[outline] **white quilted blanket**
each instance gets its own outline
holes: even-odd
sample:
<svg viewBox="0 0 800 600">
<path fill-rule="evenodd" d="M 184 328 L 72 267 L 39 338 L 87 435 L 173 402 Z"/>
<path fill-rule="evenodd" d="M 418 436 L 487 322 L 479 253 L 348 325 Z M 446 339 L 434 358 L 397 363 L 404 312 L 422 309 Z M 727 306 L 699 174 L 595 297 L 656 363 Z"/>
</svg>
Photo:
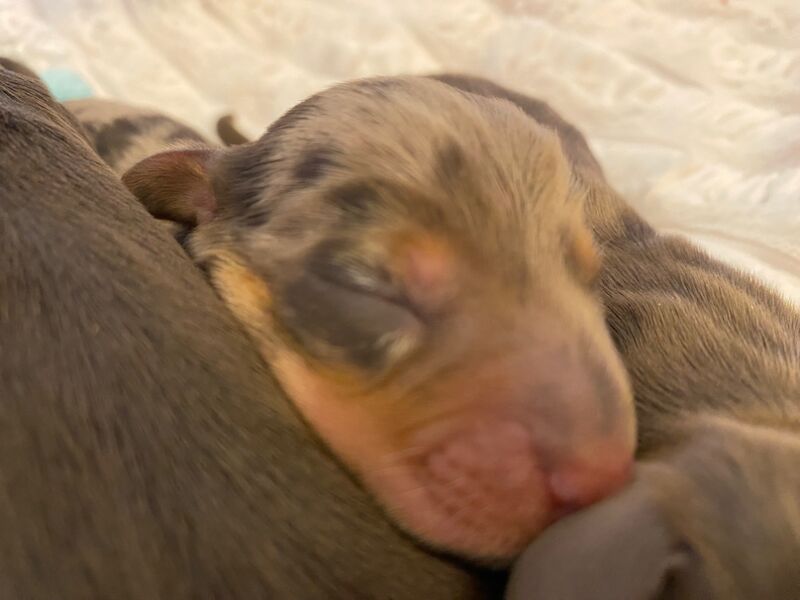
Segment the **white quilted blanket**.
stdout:
<svg viewBox="0 0 800 600">
<path fill-rule="evenodd" d="M 154 105 L 211 134 L 216 117 L 229 110 L 237 114 L 241 128 L 253 136 L 295 102 L 337 80 L 367 75 L 457 70 L 486 75 L 547 100 L 585 131 L 615 185 L 661 229 L 688 234 L 717 254 L 754 272 L 800 303 L 800 0 L 0 0 L 0 54 L 23 59 L 34 68 L 69 67 L 81 72 L 98 94 Z"/>
</svg>

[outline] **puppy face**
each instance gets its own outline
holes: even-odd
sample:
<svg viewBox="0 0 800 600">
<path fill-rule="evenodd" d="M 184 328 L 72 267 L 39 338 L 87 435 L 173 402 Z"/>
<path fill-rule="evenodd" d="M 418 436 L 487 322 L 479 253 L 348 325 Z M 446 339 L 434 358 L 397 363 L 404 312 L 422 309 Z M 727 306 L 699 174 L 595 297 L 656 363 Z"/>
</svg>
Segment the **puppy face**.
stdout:
<svg viewBox="0 0 800 600">
<path fill-rule="evenodd" d="M 615 491 L 627 479 L 635 438 L 631 396 L 627 379 L 605 329 L 601 308 L 590 287 L 600 260 L 581 217 L 582 206 L 556 136 L 507 103 L 470 97 L 436 81 L 417 78 L 362 80 L 328 90 L 293 108 L 257 142 L 227 150 L 191 150 L 152 156 L 125 174 L 124 181 L 154 214 L 195 226 L 187 241 L 189 251 L 251 335 L 303 416 L 405 529 L 433 546 L 481 560 L 508 559 L 520 551 L 541 529 L 561 515 Z"/>
</svg>

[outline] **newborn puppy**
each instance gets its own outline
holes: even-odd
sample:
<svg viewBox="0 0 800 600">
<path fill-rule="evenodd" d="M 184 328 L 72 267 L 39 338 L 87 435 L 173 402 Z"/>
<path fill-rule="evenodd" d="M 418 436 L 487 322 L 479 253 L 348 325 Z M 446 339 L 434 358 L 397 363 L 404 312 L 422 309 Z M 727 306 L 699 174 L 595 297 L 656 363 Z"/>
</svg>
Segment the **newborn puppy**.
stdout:
<svg viewBox="0 0 800 600">
<path fill-rule="evenodd" d="M 153 110 L 106 99 L 92 98 L 63 102 L 64 106 L 78 119 L 89 138 L 95 150 L 112 169 L 120 175 L 145 157 L 172 147 L 184 147 L 188 145 L 206 145 L 210 144 L 200 134 L 173 118 Z"/>
<path fill-rule="evenodd" d="M 564 514 L 616 491 L 628 479 L 635 435 L 629 383 L 604 324 L 602 308 L 592 288 L 600 261 L 583 218 L 583 190 L 576 186 L 556 136 L 504 101 L 471 97 L 432 79 L 410 77 L 362 80 L 334 87 L 299 104 L 275 123 L 258 141 L 229 149 L 193 148 L 156 154 L 131 168 L 122 179 L 152 213 L 194 227 L 185 244 L 250 335 L 303 416 L 405 529 L 435 547 L 480 560 L 495 561 L 512 557 L 546 526 Z"/>
<path fill-rule="evenodd" d="M 75 130 L 72 116 L 35 80 L 0 68 L 0 597 L 4 600 L 159 600 L 220 599 L 487 600 L 497 598 L 497 576 L 426 552 L 397 530 L 309 433 L 267 372 L 255 349 L 190 261 L 158 227 Z"/>
<path fill-rule="evenodd" d="M 692 600 L 741 600 L 800 597 L 800 340 L 800 314 L 773 291 L 735 269 L 719 263 L 682 238 L 659 236 L 606 182 L 582 135 L 545 104 L 481 79 L 459 76 L 439 77 L 467 93 L 509 99 L 539 123 L 557 130 L 574 171 L 587 189 L 587 217 L 603 249 L 604 267 L 600 282 L 612 335 L 631 374 L 638 415 L 640 465 L 635 482 L 617 495 L 557 523 L 534 542 L 515 567 L 508 592 L 509 600 L 556 598 L 563 600 L 645 600 L 676 598 Z"/>
</svg>

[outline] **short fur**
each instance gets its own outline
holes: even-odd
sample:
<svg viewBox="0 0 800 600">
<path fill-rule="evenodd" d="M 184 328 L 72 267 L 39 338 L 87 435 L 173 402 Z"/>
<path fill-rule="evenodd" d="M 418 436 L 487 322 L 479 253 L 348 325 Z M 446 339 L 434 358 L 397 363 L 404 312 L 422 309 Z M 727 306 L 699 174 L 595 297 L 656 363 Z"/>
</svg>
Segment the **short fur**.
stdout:
<svg viewBox="0 0 800 600">
<path fill-rule="evenodd" d="M 715 260 L 682 238 L 661 236 L 607 185 L 600 166 L 580 132 L 544 103 L 477 77 L 449 74 L 433 77 L 472 95 L 510 100 L 534 120 L 556 131 L 576 173 L 586 187 L 588 218 L 603 249 L 604 263 L 600 284 L 607 307 L 609 326 L 633 378 L 639 422 L 639 453 L 643 460 L 636 483 L 620 495 L 552 526 L 518 563 L 509 592 L 509 599 L 560 598 L 565 600 L 669 598 L 739 600 L 800 597 L 800 355 L 800 315 L 777 294 L 752 278 Z"/>
<path fill-rule="evenodd" d="M 800 336 L 800 313 L 771 289 L 734 268 L 721 264 L 683 238 L 659 235 L 606 182 L 583 137 L 543 103 L 476 78 L 449 75 L 440 78 L 468 92 L 505 98 L 519 105 L 530 117 L 557 130 L 574 168 L 587 188 L 587 216 L 603 249 L 604 263 L 600 284 L 607 308 L 608 324 L 633 380 L 639 431 L 640 476 L 628 491 L 552 526 L 520 561 L 512 579 L 509 599 L 558 598 L 565 600 L 662 598 L 739 600 L 800 597 Z"/>
<path fill-rule="evenodd" d="M 0 70 L 0 408 L 0 597 L 12 599 L 270 598 L 439 599 L 496 597 L 492 579 L 429 554 L 391 527 L 364 492 L 325 454 L 289 407 L 245 336 L 176 244 L 159 229 L 75 130 L 67 112 L 34 80 Z"/>
<path fill-rule="evenodd" d="M 193 228 L 185 245 L 251 335 L 304 417 L 402 525 L 427 542 L 472 558 L 507 561 L 554 518 L 614 491 L 628 477 L 635 435 L 628 387 L 592 286 L 599 265 L 592 237 L 583 221 L 582 187 L 573 179 L 557 136 L 508 102 L 467 95 L 431 78 L 371 78 L 337 85 L 300 103 L 271 125 L 259 140 L 229 149 L 177 150 L 146 158 L 122 177 L 155 217 L 176 219 Z M 496 463 L 503 463 L 510 475 L 498 480 Z M 505 441 L 482 447 L 493 435 Z"/>
<path fill-rule="evenodd" d="M 75 115 L 87 133 L 96 152 L 120 175 L 143 158 L 172 147 L 184 147 L 194 145 L 207 145 L 205 138 L 191 128 L 172 117 L 151 109 L 108 99 L 92 98 L 64 102 L 64 106 Z"/>
</svg>

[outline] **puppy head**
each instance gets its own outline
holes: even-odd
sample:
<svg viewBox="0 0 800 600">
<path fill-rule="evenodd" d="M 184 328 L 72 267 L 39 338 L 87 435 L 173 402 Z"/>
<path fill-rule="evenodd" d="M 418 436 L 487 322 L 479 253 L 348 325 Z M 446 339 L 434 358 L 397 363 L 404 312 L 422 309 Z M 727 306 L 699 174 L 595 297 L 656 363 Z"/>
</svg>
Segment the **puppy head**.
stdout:
<svg viewBox="0 0 800 600">
<path fill-rule="evenodd" d="M 333 88 L 298 104 L 254 143 L 227 150 L 187 150 L 156 155 L 135 166 L 123 179 L 155 216 L 190 223 L 189 250 L 250 333 L 304 417 L 404 528 L 431 545 L 478 559 L 497 560 L 513 556 L 546 525 L 569 510 L 593 502 L 618 488 L 627 479 L 634 443 L 633 410 L 628 382 L 604 326 L 601 308 L 591 289 L 599 259 L 581 216 L 581 203 L 556 137 L 506 102 L 469 98 L 438 82 L 416 78 L 362 80 Z"/>
</svg>

